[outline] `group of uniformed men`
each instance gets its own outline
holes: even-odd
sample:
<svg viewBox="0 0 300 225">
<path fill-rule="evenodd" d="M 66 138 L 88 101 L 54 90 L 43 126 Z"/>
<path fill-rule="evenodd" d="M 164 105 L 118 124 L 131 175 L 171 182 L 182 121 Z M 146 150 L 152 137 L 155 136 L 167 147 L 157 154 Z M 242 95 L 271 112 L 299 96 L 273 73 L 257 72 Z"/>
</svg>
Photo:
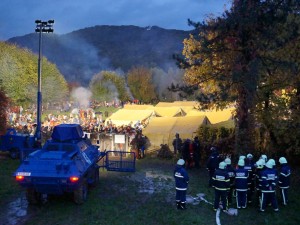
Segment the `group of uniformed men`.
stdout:
<svg viewBox="0 0 300 225">
<path fill-rule="evenodd" d="M 224 211 L 228 210 L 228 204 L 232 204 L 233 195 L 235 194 L 236 198 L 236 205 L 238 209 L 244 209 L 247 207 L 247 203 L 251 205 L 253 196 L 256 192 L 256 199 L 259 206 L 259 211 L 264 212 L 267 206 L 271 204 L 275 212 L 279 211 L 276 193 L 277 185 L 279 188 L 282 204 L 287 206 L 288 202 L 288 191 L 290 184 L 290 178 L 291 170 L 285 157 L 279 158 L 280 169 L 276 170 L 276 164 L 274 159 L 268 159 L 266 155 L 262 155 L 257 162 L 254 162 L 252 153 L 247 154 L 247 156 L 240 156 L 236 168 L 233 168 L 230 158 L 225 158 L 225 160 L 220 162 L 220 158 L 216 148 L 212 146 L 211 150 L 212 152 L 207 163 L 207 168 L 209 172 L 210 179 L 209 182 L 209 186 L 214 187 L 215 191 L 214 210 L 217 210 L 220 206 Z"/>
</svg>

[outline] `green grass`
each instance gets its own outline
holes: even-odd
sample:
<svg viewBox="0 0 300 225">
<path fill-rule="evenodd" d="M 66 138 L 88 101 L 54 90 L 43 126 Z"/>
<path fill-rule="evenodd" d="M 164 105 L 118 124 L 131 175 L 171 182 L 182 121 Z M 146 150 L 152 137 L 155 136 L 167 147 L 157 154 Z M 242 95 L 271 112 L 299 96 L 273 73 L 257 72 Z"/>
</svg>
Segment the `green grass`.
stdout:
<svg viewBox="0 0 300 225">
<path fill-rule="evenodd" d="M 0 188 L 0 203 L 5 202 L 9 198 L 15 194 L 15 193 L 20 191 L 20 188 L 16 182 L 13 176 L 13 173 L 17 168 L 20 162 L 19 160 L 14 160 L 10 159 L 8 154 L 4 153 L 0 153 L 0 179 L 1 183 Z"/>
<path fill-rule="evenodd" d="M 109 172 L 100 168 L 100 183 L 94 188 L 90 189 L 87 202 L 82 205 L 75 205 L 71 200 L 70 196 L 61 196 L 50 198 L 47 204 L 40 206 L 28 206 L 29 215 L 26 220 L 21 224 L 33 224 L 37 225 L 41 224 L 62 225 L 68 224 L 79 225 L 91 225 L 95 224 L 104 225 L 120 224 L 137 225 L 151 225 L 164 224 L 169 225 L 180 224 L 211 225 L 216 224 L 215 219 L 215 212 L 213 212 L 211 205 L 202 202 L 198 205 L 187 205 L 188 209 L 185 211 L 178 211 L 175 207 L 175 193 L 173 175 L 173 171 L 176 160 L 160 160 L 147 155 L 145 159 L 137 160 L 137 172 L 131 173 Z M 248 225 L 287 225 L 300 224 L 299 211 L 299 203 L 300 197 L 297 190 L 299 183 L 299 170 L 294 171 L 292 188 L 290 190 L 290 203 L 286 208 L 280 207 L 280 213 L 274 213 L 271 207 L 268 207 L 266 212 L 262 214 L 258 214 L 256 206 L 250 206 L 244 210 L 239 210 L 238 216 L 231 216 L 221 213 L 221 224 Z M 7 203 L 6 199 L 12 199 L 16 196 L 19 196 L 24 190 L 16 186 L 15 181 L 10 176 L 16 167 L 17 163 L 10 159 L 0 160 L 1 178 L 1 187 L 1 210 L 5 209 Z M 188 194 L 194 196 L 198 193 L 205 193 L 207 201 L 213 201 L 214 190 L 207 187 L 208 179 L 207 171 L 203 168 L 198 170 L 194 169 L 188 171 L 190 179 Z M 150 194 L 141 192 L 142 187 L 147 187 L 147 182 L 154 185 L 154 193 Z M 146 174 L 154 174 L 153 178 L 149 179 L 145 179 Z"/>
</svg>

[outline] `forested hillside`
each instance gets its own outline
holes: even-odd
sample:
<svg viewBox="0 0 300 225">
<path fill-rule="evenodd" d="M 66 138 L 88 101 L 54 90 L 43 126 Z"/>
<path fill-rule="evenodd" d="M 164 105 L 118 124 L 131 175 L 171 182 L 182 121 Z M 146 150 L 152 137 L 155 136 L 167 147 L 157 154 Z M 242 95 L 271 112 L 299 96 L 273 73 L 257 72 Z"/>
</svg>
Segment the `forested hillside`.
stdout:
<svg viewBox="0 0 300 225">
<path fill-rule="evenodd" d="M 144 28 L 135 26 L 96 26 L 79 30 L 63 35 L 51 34 L 43 34 L 43 55 L 47 57 L 51 62 L 55 63 L 68 82 L 77 82 L 87 86 L 93 75 L 103 70 L 120 70 L 126 72 L 135 66 L 156 67 L 166 70 L 176 66 L 173 58 L 173 54 L 181 54 L 183 47 L 183 39 L 189 37 L 189 31 L 172 30 L 168 30 L 157 27 L 148 27 Z M 24 36 L 11 38 L 8 42 L 17 44 L 19 46 L 28 48 L 37 54 L 38 50 L 38 34 L 33 33 Z"/>
</svg>

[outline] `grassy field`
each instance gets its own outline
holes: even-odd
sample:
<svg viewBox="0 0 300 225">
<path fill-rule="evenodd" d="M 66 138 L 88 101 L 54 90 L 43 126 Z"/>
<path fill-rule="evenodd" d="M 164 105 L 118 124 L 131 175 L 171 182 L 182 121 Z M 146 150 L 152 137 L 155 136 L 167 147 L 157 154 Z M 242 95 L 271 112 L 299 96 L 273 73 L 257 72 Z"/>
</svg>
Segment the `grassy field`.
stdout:
<svg viewBox="0 0 300 225">
<path fill-rule="evenodd" d="M 182 224 L 212 225 L 216 223 L 216 213 L 212 210 L 212 206 L 202 201 L 197 205 L 187 204 L 187 211 L 178 211 L 175 206 L 175 194 L 173 174 L 173 170 L 176 160 L 162 160 L 158 159 L 154 156 L 147 155 L 145 159 L 137 160 L 137 171 L 133 173 L 108 172 L 104 169 L 100 169 L 100 182 L 96 187 L 89 190 L 89 194 L 87 202 L 82 205 L 76 205 L 70 200 L 70 196 L 63 196 L 51 197 L 47 203 L 39 206 L 32 206 L 24 207 L 28 214 L 22 216 L 14 215 L 9 211 L 12 202 L 16 199 L 24 199 L 24 189 L 17 186 L 11 175 L 17 167 L 19 162 L 7 158 L 0 158 L 0 177 L 1 181 L 0 192 L 0 224 L 6 224 L 65 225 L 74 224 L 86 225 L 97 224 L 101 225 L 124 224 L 133 225 L 140 224 L 150 225 L 163 224 L 171 225 Z M 290 204 L 286 207 L 280 207 L 280 213 L 273 212 L 272 208 L 268 207 L 265 213 L 258 213 L 256 205 L 250 206 L 244 210 L 239 210 L 237 216 L 230 216 L 224 213 L 220 215 L 221 224 L 242 225 L 268 225 L 287 225 L 300 224 L 300 218 L 298 215 L 300 207 L 299 202 L 300 198 L 298 190 L 299 182 L 299 177 L 294 170 L 293 179 L 293 183 L 290 193 Z M 214 189 L 208 188 L 207 181 L 208 177 L 205 168 L 189 170 L 190 182 L 188 191 L 188 195 L 196 196 L 199 193 L 206 193 L 205 198 L 209 201 L 213 201 Z M 18 218 L 9 223 L 9 218 L 14 216 Z"/>
</svg>

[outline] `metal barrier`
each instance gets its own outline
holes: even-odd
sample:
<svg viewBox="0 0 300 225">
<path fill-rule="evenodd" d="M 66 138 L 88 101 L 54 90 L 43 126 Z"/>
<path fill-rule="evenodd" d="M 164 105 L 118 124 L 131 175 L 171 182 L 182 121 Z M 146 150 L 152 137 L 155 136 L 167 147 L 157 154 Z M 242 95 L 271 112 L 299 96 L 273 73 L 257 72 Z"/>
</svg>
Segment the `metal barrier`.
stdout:
<svg viewBox="0 0 300 225">
<path fill-rule="evenodd" d="M 134 152 L 113 151 L 112 151 L 106 151 L 105 168 L 109 171 L 128 172 L 135 172 L 135 163 L 136 157 Z"/>
</svg>

